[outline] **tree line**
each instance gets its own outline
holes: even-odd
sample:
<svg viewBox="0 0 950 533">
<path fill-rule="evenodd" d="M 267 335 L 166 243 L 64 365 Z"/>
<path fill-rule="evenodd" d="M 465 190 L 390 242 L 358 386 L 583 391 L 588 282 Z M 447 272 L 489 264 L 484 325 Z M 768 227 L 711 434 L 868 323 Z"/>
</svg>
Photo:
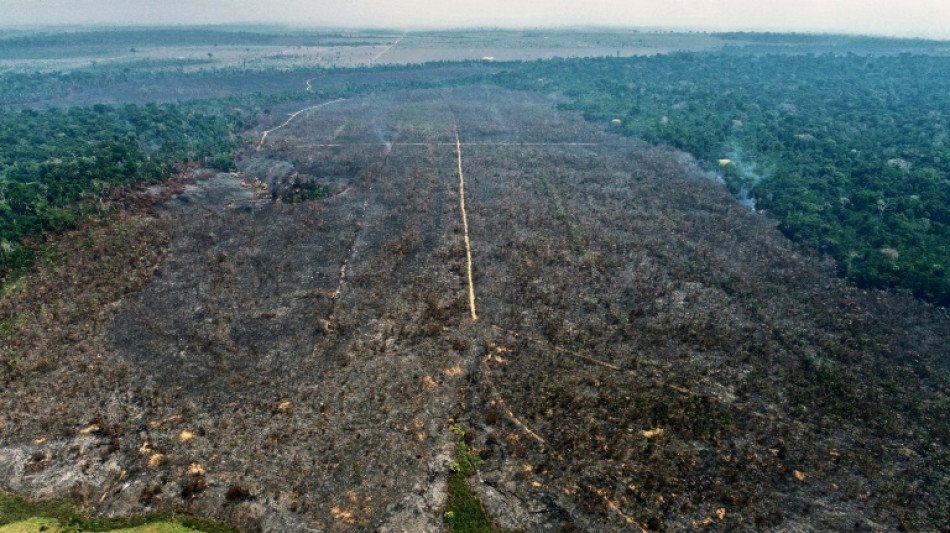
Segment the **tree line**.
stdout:
<svg viewBox="0 0 950 533">
<path fill-rule="evenodd" d="M 101 105 L 65 109 L 33 110 L 0 113 L 0 222 L 0 276 L 7 274 L 10 270 L 30 264 L 36 251 L 23 240 L 46 233 L 74 228 L 81 217 L 100 211 L 97 200 L 109 194 L 116 187 L 139 181 L 160 180 L 171 174 L 172 164 L 188 161 L 199 161 L 206 165 L 223 169 L 231 169 L 235 139 L 234 132 L 246 128 L 241 115 L 211 106 L 195 104 L 148 105 L 112 107 Z"/>
<path fill-rule="evenodd" d="M 950 305 L 950 117 L 950 57 L 904 54 L 886 57 L 848 55 L 746 55 L 686 53 L 648 57 L 555 60 L 530 63 L 497 74 L 494 81 L 508 87 L 562 93 L 570 98 L 565 107 L 583 112 L 587 119 L 608 123 L 616 131 L 693 153 L 711 169 L 720 172 L 733 192 L 751 195 L 758 208 L 776 216 L 785 234 L 834 256 L 842 274 L 864 287 L 900 287 L 937 304 Z"/>
</svg>

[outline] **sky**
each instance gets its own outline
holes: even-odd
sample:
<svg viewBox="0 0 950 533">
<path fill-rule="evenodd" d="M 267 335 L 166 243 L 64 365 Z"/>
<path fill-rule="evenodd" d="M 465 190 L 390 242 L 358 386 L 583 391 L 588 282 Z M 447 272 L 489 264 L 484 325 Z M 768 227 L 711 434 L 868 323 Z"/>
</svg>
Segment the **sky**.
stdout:
<svg viewBox="0 0 950 533">
<path fill-rule="evenodd" d="M 380 27 L 406 29 L 478 27 L 614 26 L 673 29 L 832 32 L 950 39 L 950 0 L 472 0 L 465 2 L 449 0 L 15 0 L 0 0 L 0 27 L 71 24 L 147 25 L 152 24 L 272 23 L 326 27 Z"/>
</svg>

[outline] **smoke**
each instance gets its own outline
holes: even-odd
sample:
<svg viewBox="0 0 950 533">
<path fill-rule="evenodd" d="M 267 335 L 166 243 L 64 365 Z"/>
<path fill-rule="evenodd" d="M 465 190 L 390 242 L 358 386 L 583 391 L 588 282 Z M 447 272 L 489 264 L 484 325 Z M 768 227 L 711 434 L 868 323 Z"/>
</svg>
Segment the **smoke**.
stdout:
<svg viewBox="0 0 950 533">
<path fill-rule="evenodd" d="M 392 147 L 392 133 L 389 127 L 385 124 L 378 120 L 374 120 L 372 123 L 371 130 L 372 134 L 379 143 L 384 146 L 384 155 L 388 155 L 391 151 Z"/>
<path fill-rule="evenodd" d="M 746 207 L 753 212 L 757 211 L 756 210 L 756 199 L 750 195 L 749 190 L 745 187 L 741 187 L 736 195 L 740 202 Z"/>
<path fill-rule="evenodd" d="M 694 180 L 713 180 L 725 186 L 726 183 L 722 175 L 718 173 L 709 171 L 702 168 L 693 155 L 685 152 L 678 152 L 675 156 L 675 160 L 681 167 L 688 178 Z"/>
<path fill-rule="evenodd" d="M 761 181 L 764 177 L 755 166 L 744 158 L 740 150 L 735 149 L 728 153 L 729 165 L 734 165 L 739 172 L 738 187 L 734 194 L 740 203 L 752 211 L 756 212 L 756 200 L 751 194 L 750 188 Z M 735 185 L 728 182 L 725 175 L 721 172 L 715 172 L 703 169 L 692 155 L 681 151 L 674 157 L 688 178 L 696 180 L 709 179 L 725 186 Z"/>
<path fill-rule="evenodd" d="M 750 188 L 753 187 L 766 178 L 763 172 L 753 163 L 746 158 L 742 150 L 738 146 L 734 146 L 728 155 L 731 160 L 731 164 L 735 166 L 739 172 L 739 176 L 738 181 L 740 185 L 735 195 L 742 204 L 754 212 L 756 211 L 756 198 L 752 196 Z"/>
</svg>

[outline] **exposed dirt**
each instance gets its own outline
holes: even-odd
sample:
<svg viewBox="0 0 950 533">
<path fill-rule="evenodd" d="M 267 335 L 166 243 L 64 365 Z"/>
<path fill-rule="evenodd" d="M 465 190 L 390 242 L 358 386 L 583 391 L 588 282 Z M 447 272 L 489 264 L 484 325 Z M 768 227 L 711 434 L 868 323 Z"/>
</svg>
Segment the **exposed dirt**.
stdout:
<svg viewBox="0 0 950 533">
<path fill-rule="evenodd" d="M 0 394 L 0 477 L 7 488 L 35 496 L 70 495 L 102 513 L 179 509 L 229 520 L 253 531 L 440 531 L 454 443 L 450 420 L 474 430 L 473 442 L 487 461 L 471 482 L 500 526 L 522 530 L 786 530 L 895 529 L 905 524 L 937 524 L 945 515 L 947 434 L 926 432 L 926 420 L 947 415 L 945 346 L 950 342 L 950 319 L 906 296 L 858 291 L 836 278 L 827 259 L 791 245 L 764 216 L 749 212 L 682 155 L 602 133 L 543 97 L 479 88 L 391 93 L 349 100 L 299 115 L 238 156 L 239 174 L 217 176 L 182 192 L 152 224 L 161 226 L 136 283 L 91 300 L 92 313 L 68 315 L 71 336 L 16 338 L 23 363 Z M 459 149 L 462 155 L 477 321 L 471 320 L 465 239 L 460 207 Z M 327 187 L 327 197 L 295 204 L 281 201 L 281 189 L 302 181 Z M 57 294 L 18 303 L 40 316 Z"/>
<path fill-rule="evenodd" d="M 171 42 L 147 44 L 125 34 L 122 42 L 105 39 L 96 46 L 24 47 L 18 50 L 7 48 L 0 59 L 0 68 L 20 72 L 112 69 L 149 70 L 182 73 L 192 73 L 210 69 L 288 69 L 317 66 L 323 68 L 358 67 L 377 64 L 417 64 L 442 61 L 480 60 L 484 58 L 527 61 L 557 57 L 588 57 L 649 55 L 682 51 L 708 51 L 721 49 L 728 42 L 719 36 L 695 33 L 640 32 L 627 30 L 601 31 L 544 31 L 490 30 L 402 33 L 384 30 L 367 34 L 334 35 L 327 43 L 327 35 L 300 33 L 258 37 L 275 42 L 269 44 L 255 43 L 203 46 L 185 43 L 174 46 Z"/>
</svg>

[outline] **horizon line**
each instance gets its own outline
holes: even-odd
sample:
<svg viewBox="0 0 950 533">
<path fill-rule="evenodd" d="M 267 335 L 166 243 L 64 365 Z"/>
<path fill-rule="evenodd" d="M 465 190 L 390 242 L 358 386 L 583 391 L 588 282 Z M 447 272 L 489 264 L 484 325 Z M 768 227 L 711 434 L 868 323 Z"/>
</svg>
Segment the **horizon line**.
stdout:
<svg viewBox="0 0 950 533">
<path fill-rule="evenodd" d="M 621 32 L 630 31 L 649 34 L 686 34 L 715 35 L 735 33 L 822 36 L 861 37 L 946 42 L 950 41 L 950 31 L 943 37 L 921 34 L 899 33 L 880 33 L 856 31 L 822 29 L 772 28 L 708 28 L 677 26 L 646 26 L 574 24 L 512 25 L 443 25 L 437 24 L 413 26 L 380 26 L 297 24 L 282 22 L 236 22 L 196 23 L 167 23 L 157 24 L 133 22 L 93 22 L 41 24 L 0 23 L 0 31 L 34 31 L 76 29 L 80 30 L 137 29 L 158 29 L 257 28 L 258 30 L 275 29 L 299 31 L 383 31 L 396 33 L 421 33 L 441 31 L 470 32 L 491 32 L 541 31 L 546 30 L 572 32 Z"/>
</svg>

